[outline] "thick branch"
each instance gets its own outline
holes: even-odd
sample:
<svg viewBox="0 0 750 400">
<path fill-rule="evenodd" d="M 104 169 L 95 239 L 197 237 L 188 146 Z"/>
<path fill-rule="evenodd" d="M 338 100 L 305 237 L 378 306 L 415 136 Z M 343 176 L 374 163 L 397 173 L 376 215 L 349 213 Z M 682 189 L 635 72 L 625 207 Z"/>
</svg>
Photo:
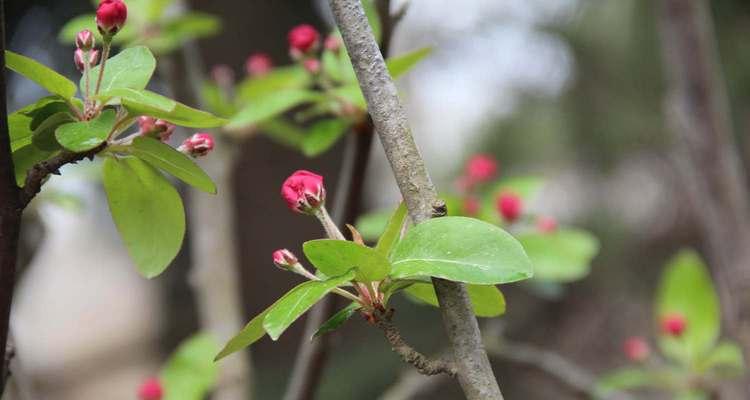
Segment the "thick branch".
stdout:
<svg viewBox="0 0 750 400">
<path fill-rule="evenodd" d="M 329 0 L 336 21 L 348 50 L 371 116 L 412 219 L 417 224 L 432 217 L 434 207 L 438 204 L 436 190 L 431 181 L 420 153 L 410 132 L 405 112 L 398 96 L 397 89 L 387 69 L 382 55 L 375 40 L 360 1 L 356 0 Z M 503 398 L 482 345 L 481 336 L 466 290 L 461 284 L 435 279 L 434 283 L 458 369 L 458 377 L 467 399 L 497 400 Z"/>
<path fill-rule="evenodd" d="M 454 364 L 438 359 L 431 359 L 413 348 L 402 338 L 399 330 L 392 322 L 393 309 L 383 313 L 376 313 L 374 324 L 383 331 L 386 338 L 392 346 L 392 350 L 400 356 L 404 362 L 413 365 L 418 372 L 427 376 L 431 376 L 441 374 L 446 374 L 452 377 L 456 376 L 457 372 Z"/>
</svg>

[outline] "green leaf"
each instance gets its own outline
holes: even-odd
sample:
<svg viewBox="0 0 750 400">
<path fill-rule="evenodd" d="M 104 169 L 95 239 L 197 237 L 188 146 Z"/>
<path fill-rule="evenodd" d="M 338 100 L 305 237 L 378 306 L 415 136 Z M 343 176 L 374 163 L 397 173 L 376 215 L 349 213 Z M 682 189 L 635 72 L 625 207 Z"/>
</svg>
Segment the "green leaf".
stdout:
<svg viewBox="0 0 750 400">
<path fill-rule="evenodd" d="M 6 66 L 11 70 L 22 75 L 32 81 L 36 83 L 49 92 L 61 96 L 65 99 L 69 99 L 75 96 L 76 92 L 76 87 L 74 83 L 50 68 L 30 58 L 6 50 L 5 53 Z"/>
<path fill-rule="evenodd" d="M 263 122 L 259 128 L 264 134 L 276 142 L 294 149 L 299 149 L 305 137 L 304 131 L 295 124 L 290 123 L 281 119 L 277 118 Z"/>
<path fill-rule="evenodd" d="M 505 313 L 506 306 L 505 299 L 501 291 L 493 285 L 467 285 L 467 289 L 473 308 L 475 314 L 480 317 L 494 317 L 499 316 Z M 437 307 L 440 307 L 435 290 L 431 283 L 416 283 L 405 289 L 405 293 L 410 297 L 424 303 Z"/>
<path fill-rule="evenodd" d="M 667 337 L 663 335 L 660 339 L 660 344 L 664 353 L 676 359 L 690 362 L 694 362 L 712 349 L 718 338 L 720 330 L 720 315 L 718 298 L 709 274 L 703 262 L 698 254 L 691 250 L 683 250 L 669 262 L 663 275 L 657 297 L 656 318 L 659 320 L 667 314 L 677 313 L 683 316 L 687 322 L 685 331 L 680 338 Z"/>
<path fill-rule="evenodd" d="M 106 109 L 95 119 L 88 121 L 83 121 L 65 124 L 58 127 L 55 132 L 55 136 L 58 142 L 65 148 L 73 152 L 84 152 L 95 148 L 106 141 L 113 129 L 116 121 L 116 114 L 114 110 L 110 109 Z"/>
<path fill-rule="evenodd" d="M 432 53 L 432 48 L 426 47 L 397 56 L 389 58 L 386 62 L 387 66 L 392 77 L 396 79 L 402 76 L 407 72 Z"/>
<path fill-rule="evenodd" d="M 48 159 L 57 153 L 57 151 L 42 150 L 31 144 L 29 144 L 14 151 L 12 155 L 16 182 L 19 187 L 24 187 L 27 173 L 35 164 Z"/>
<path fill-rule="evenodd" d="M 208 193 L 216 194 L 216 186 L 208 175 L 187 156 L 168 145 L 158 140 L 148 137 L 138 137 L 133 141 L 132 146 L 128 147 L 129 151 L 134 155 L 155 167 L 171 174 L 186 183 Z"/>
<path fill-rule="evenodd" d="M 201 88 L 201 97 L 204 101 L 208 110 L 223 117 L 229 117 L 236 112 L 233 104 L 226 97 L 225 93 L 219 86 L 212 82 L 205 82 Z"/>
<path fill-rule="evenodd" d="M 544 180 L 533 176 L 526 176 L 524 177 L 516 177 L 507 179 L 502 181 L 493 187 L 488 192 L 482 199 L 482 205 L 479 218 L 490 223 L 503 225 L 505 223 L 497 211 L 496 204 L 497 199 L 500 194 L 506 192 L 511 192 L 521 197 L 524 205 L 534 200 L 544 185 Z"/>
<path fill-rule="evenodd" d="M 372 242 L 377 241 L 385 231 L 392 216 L 394 211 L 390 208 L 385 210 L 380 210 L 368 213 L 363 215 L 358 218 L 355 225 L 365 241 Z"/>
<path fill-rule="evenodd" d="M 136 89 L 140 90 L 145 88 L 149 82 L 156 68 L 156 61 L 152 53 L 147 47 L 140 46 L 125 49 L 113 57 L 107 60 L 105 70 L 100 89 L 100 93 L 110 92 L 114 89 L 125 88 Z M 99 75 L 100 65 L 93 68 L 90 72 L 92 84 L 92 92 Z M 81 91 L 85 91 L 85 78 L 82 78 L 80 83 Z"/>
<path fill-rule="evenodd" d="M 277 340 L 284 331 L 298 318 L 333 289 L 350 281 L 354 278 L 354 271 L 349 271 L 346 274 L 321 281 L 311 281 L 298 286 L 277 302 L 268 312 L 263 322 L 263 327 L 273 341 Z"/>
<path fill-rule="evenodd" d="M 342 71 L 342 64 L 338 55 L 331 51 L 326 49 L 322 52 L 321 61 L 324 73 L 333 80 L 337 82 L 343 81 L 344 79 Z"/>
<path fill-rule="evenodd" d="M 745 368 L 743 353 L 741 348 L 735 343 L 725 341 L 719 344 L 713 349 L 710 352 L 701 363 L 701 370 L 704 371 L 714 369 L 719 370 L 722 376 L 733 375 L 741 373 Z"/>
<path fill-rule="evenodd" d="M 367 105 L 364 97 L 358 84 L 354 83 L 356 84 L 351 84 L 337 87 L 330 90 L 329 93 L 335 98 L 340 101 L 343 101 L 363 110 L 367 110 Z"/>
<path fill-rule="evenodd" d="M 103 93 L 101 96 L 105 98 L 119 98 L 121 103 L 128 111 L 131 116 L 137 116 L 146 115 L 165 120 L 179 126 L 195 128 L 207 128 L 216 127 L 224 125 L 227 121 L 223 119 L 206 112 L 192 108 L 151 91 L 126 88 L 118 88 Z"/>
<path fill-rule="evenodd" d="M 475 219 L 463 217 L 442 217 L 430 220 L 413 227 L 395 247 L 391 254 L 392 270 L 390 276 L 395 279 L 421 278 L 434 277 L 465 283 L 489 285 L 513 282 L 529 278 L 533 275 L 531 263 L 519 242 L 499 227 Z"/>
<path fill-rule="evenodd" d="M 67 104 L 58 96 L 49 96 L 43 98 L 12 113 L 8 117 L 8 123 L 11 142 L 11 150 L 15 151 L 20 148 L 32 143 L 34 132 L 39 126 L 44 121 L 54 114 L 61 112 L 67 112 L 69 109 Z"/>
<path fill-rule="evenodd" d="M 146 163 L 135 157 L 117 158 L 109 157 L 104 161 L 103 174 L 103 181 L 113 219 L 123 239 L 124 243 L 141 274 L 148 278 L 153 278 L 165 270 L 180 250 L 185 232 L 185 216 L 182 201 L 174 187 L 156 170 Z"/>
<path fill-rule="evenodd" d="M 378 240 L 375 250 L 384 256 L 388 257 L 393 247 L 398 241 L 400 238 L 401 234 L 407 215 L 407 209 L 405 204 L 403 201 L 390 218 L 386 227 L 383 233 Z"/>
<path fill-rule="evenodd" d="M 640 388 L 654 386 L 655 382 L 658 377 L 651 371 L 646 370 L 642 368 L 625 367 L 611 372 L 603 376 L 598 383 L 596 391 L 599 395 L 604 396 L 613 392 L 618 391 Z"/>
<path fill-rule="evenodd" d="M 352 303 L 332 316 L 332 317 L 322 324 L 314 334 L 311 339 L 314 339 L 325 334 L 332 332 L 338 329 L 356 313 L 362 306 L 358 303 Z"/>
<path fill-rule="evenodd" d="M 518 234 L 517 238 L 524 248 L 534 267 L 534 279 L 538 279 L 559 282 L 571 282 L 585 277 L 590 272 L 590 263 L 599 251 L 599 242 L 593 235 L 581 230 L 558 230 L 550 233 L 530 232 Z"/>
<path fill-rule="evenodd" d="M 203 400 L 216 383 L 218 376 L 218 367 L 213 361 L 213 357 L 219 346 L 215 339 L 208 334 L 200 334 L 192 337 L 182 343 L 168 361 L 161 374 L 161 380 L 164 388 L 165 400 Z"/>
<path fill-rule="evenodd" d="M 387 276 L 391 266 L 387 258 L 373 249 L 353 242 L 342 240 L 320 239 L 305 242 L 302 247 L 306 256 L 315 267 L 328 276 L 338 276 L 354 267 L 357 267 L 355 277 L 357 281 L 362 282 L 380 281 Z"/>
<path fill-rule="evenodd" d="M 75 121 L 74 117 L 67 112 L 61 112 L 52 115 L 39 125 L 34 131 L 32 141 L 34 145 L 40 149 L 51 151 L 60 149 L 60 144 L 56 141 L 55 134 L 56 129 L 63 124 L 66 124 Z"/>
<path fill-rule="evenodd" d="M 302 284 L 286 294 L 275 303 L 251 320 L 238 334 L 233 337 L 215 357 L 213 361 L 217 361 L 245 348 L 251 345 L 263 337 L 266 333 L 263 327 L 263 322 L 268 313 L 272 309 L 282 300 L 297 288 L 306 284 Z"/>
<path fill-rule="evenodd" d="M 95 14 L 85 14 L 74 18 L 68 21 L 61 30 L 58 35 L 58 40 L 63 43 L 74 44 L 76 36 L 82 30 L 87 29 L 94 33 L 96 38 L 97 43 L 102 43 L 102 38 L 98 31 L 95 19 Z M 113 38 L 113 44 L 120 44 L 129 42 L 135 39 L 138 33 L 130 23 L 124 25 L 122 30 Z"/>
<path fill-rule="evenodd" d="M 320 100 L 321 95 L 315 92 L 306 90 L 285 90 L 271 93 L 248 104 L 239 111 L 230 121 L 226 128 L 230 130 L 239 130 L 256 125 L 259 123 L 277 116 L 299 105 Z"/>
<path fill-rule="evenodd" d="M 311 76 L 302 66 L 298 65 L 284 67 L 278 67 L 261 76 L 249 78 L 239 84 L 237 88 L 237 99 L 239 104 L 244 105 L 250 103 L 262 101 L 263 98 L 277 92 L 295 89 L 302 89 L 308 87 L 311 82 Z"/>
<path fill-rule="evenodd" d="M 305 155 L 309 157 L 313 157 L 321 154 L 329 149 L 336 143 L 336 141 L 346 133 L 349 126 L 348 120 L 340 119 L 326 119 L 314 123 L 310 128 L 302 143 L 302 150 Z"/>
</svg>

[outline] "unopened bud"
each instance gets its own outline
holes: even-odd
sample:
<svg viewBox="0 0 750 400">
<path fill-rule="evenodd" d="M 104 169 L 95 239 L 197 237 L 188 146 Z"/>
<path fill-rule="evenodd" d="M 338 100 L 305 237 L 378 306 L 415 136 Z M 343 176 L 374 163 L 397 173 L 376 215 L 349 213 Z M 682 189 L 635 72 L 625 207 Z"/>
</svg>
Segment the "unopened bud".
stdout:
<svg viewBox="0 0 750 400">
<path fill-rule="evenodd" d="M 87 52 L 81 49 L 77 49 L 74 53 L 74 62 L 77 69 L 82 73 L 85 69 L 85 60 L 88 56 L 89 63 L 89 67 L 93 67 L 97 65 L 99 57 L 99 50 L 94 50 Z"/>
<path fill-rule="evenodd" d="M 184 141 L 181 146 L 177 150 L 193 157 L 201 157 L 207 155 L 214 147 L 214 139 L 212 135 L 208 133 L 197 133 Z"/>
<path fill-rule="evenodd" d="M 623 344 L 623 350 L 627 358 L 632 361 L 639 362 L 645 361 L 650 355 L 650 347 L 646 341 L 646 340 L 641 337 L 631 337 L 626 340 Z"/>
<path fill-rule="evenodd" d="M 92 49 L 95 45 L 95 38 L 93 32 L 87 29 L 86 29 L 79 32 L 76 36 L 75 43 L 77 48 L 84 51 L 88 51 Z"/>
<path fill-rule="evenodd" d="M 302 53 L 306 53 L 309 51 L 314 49 L 319 43 L 319 33 L 314 27 L 308 24 L 304 24 L 294 27 L 288 34 L 288 39 L 290 50 L 291 51 L 295 50 Z"/>
<path fill-rule="evenodd" d="M 126 4 L 121 0 L 101 0 L 96 12 L 96 21 L 98 29 L 103 36 L 110 37 L 120 31 L 127 19 L 128 10 Z"/>
<path fill-rule="evenodd" d="M 214 66 L 211 70 L 211 76 L 214 81 L 219 87 L 224 88 L 230 88 L 234 85 L 235 79 L 235 74 L 231 67 L 227 65 L 223 64 L 219 64 Z"/>
<path fill-rule="evenodd" d="M 323 183 L 323 177 L 308 171 L 302 170 L 298 170 L 286 179 L 282 186 L 281 194 L 290 209 L 295 212 L 312 214 L 324 204 L 326 192 Z"/>
<path fill-rule="evenodd" d="M 662 317 L 661 322 L 661 329 L 664 334 L 675 337 L 680 337 L 684 332 L 687 326 L 687 322 L 685 318 L 682 314 L 678 313 L 671 313 Z"/>
<path fill-rule="evenodd" d="M 275 265 L 279 268 L 284 269 L 293 269 L 295 265 L 299 263 L 298 259 L 292 252 L 287 249 L 280 249 L 273 252 L 273 261 Z"/>
<path fill-rule="evenodd" d="M 271 71 L 273 67 L 273 63 L 270 56 L 264 53 L 256 53 L 249 56 L 247 60 L 245 65 L 247 74 L 252 77 L 261 76 L 266 74 Z"/>
<path fill-rule="evenodd" d="M 309 58 L 303 61 L 303 65 L 306 70 L 312 74 L 317 74 L 320 72 L 321 68 L 321 64 L 319 60 L 315 58 Z"/>
<path fill-rule="evenodd" d="M 163 388 L 161 382 L 156 378 L 149 378 L 140 385 L 138 392 L 138 396 L 139 400 L 161 400 L 163 397 Z"/>
<path fill-rule="evenodd" d="M 556 231 L 558 227 L 557 220 L 551 217 L 542 216 L 537 219 L 537 228 L 540 232 L 545 233 L 552 233 Z"/>
<path fill-rule="evenodd" d="M 507 222 L 512 223 L 516 221 L 521 215 L 523 206 L 521 198 L 517 194 L 509 192 L 505 192 L 500 194 L 497 200 L 497 207 L 498 211 Z"/>
<path fill-rule="evenodd" d="M 325 39 L 324 44 L 325 49 L 326 49 L 332 52 L 337 52 L 340 50 L 341 46 L 341 42 L 338 36 L 334 35 L 330 35 Z"/>
</svg>

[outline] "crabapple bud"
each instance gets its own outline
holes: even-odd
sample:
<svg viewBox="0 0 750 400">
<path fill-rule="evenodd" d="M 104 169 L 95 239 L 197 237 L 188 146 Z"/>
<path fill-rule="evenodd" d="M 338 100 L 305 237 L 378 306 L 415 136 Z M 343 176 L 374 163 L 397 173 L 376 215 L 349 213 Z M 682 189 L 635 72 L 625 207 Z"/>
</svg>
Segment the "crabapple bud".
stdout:
<svg viewBox="0 0 750 400">
<path fill-rule="evenodd" d="M 687 326 L 687 322 L 685 318 L 682 314 L 678 313 L 670 313 L 663 316 L 661 320 L 661 329 L 664 334 L 675 337 L 680 337 L 684 332 Z"/>
<path fill-rule="evenodd" d="M 96 20 L 97 26 L 101 34 L 106 37 L 110 37 L 119 32 L 126 21 L 128 12 L 127 7 L 122 0 L 101 0 L 96 12 Z"/>
<path fill-rule="evenodd" d="M 335 35 L 330 35 L 325 39 L 324 44 L 325 49 L 326 49 L 334 53 L 339 51 L 341 47 L 341 42 L 339 38 Z"/>
<path fill-rule="evenodd" d="M 264 53 L 256 53 L 249 56 L 246 62 L 246 74 L 252 77 L 261 76 L 266 74 L 271 71 L 273 67 L 273 63 L 271 58 L 268 54 Z"/>
<path fill-rule="evenodd" d="M 138 394 L 139 400 L 161 400 L 163 396 L 164 392 L 162 385 L 159 379 L 155 378 L 149 378 L 143 382 L 140 386 L 138 390 Z"/>
<path fill-rule="evenodd" d="M 197 133 L 186 139 L 177 150 L 196 158 L 207 155 L 214 147 L 214 139 L 212 134 L 203 132 L 205 133 Z"/>
<path fill-rule="evenodd" d="M 298 259 L 292 252 L 287 249 L 280 249 L 273 252 L 273 261 L 275 265 L 279 268 L 284 269 L 292 269 L 295 265 L 299 263 Z"/>
<path fill-rule="evenodd" d="M 77 48 L 84 51 L 88 51 L 92 49 L 95 45 L 95 40 L 93 32 L 87 29 L 80 31 L 76 36 L 75 43 Z"/>
<path fill-rule="evenodd" d="M 303 65 L 306 70 L 310 73 L 313 74 L 317 74 L 320 72 L 321 68 L 321 64 L 319 60 L 315 58 L 308 58 L 303 61 Z"/>
<path fill-rule="evenodd" d="M 85 60 L 87 56 L 89 60 L 89 67 L 93 67 L 97 65 L 99 56 L 99 50 L 94 50 L 87 52 L 81 49 L 77 49 L 74 53 L 74 62 L 77 69 L 82 73 L 85 69 Z"/>
<path fill-rule="evenodd" d="M 495 159 L 490 156 L 483 154 L 474 155 L 466 164 L 466 175 L 472 183 L 482 183 L 491 180 L 497 174 L 497 163 Z"/>
<path fill-rule="evenodd" d="M 540 232 L 545 233 L 552 233 L 556 231 L 558 227 L 557 220 L 551 217 L 542 216 L 537 219 L 537 228 Z"/>
<path fill-rule="evenodd" d="M 281 194 L 290 209 L 295 212 L 312 214 L 324 204 L 326 191 L 323 182 L 323 177 L 308 171 L 302 170 L 298 170 L 286 179 L 282 185 Z"/>
<path fill-rule="evenodd" d="M 308 24 L 304 24 L 294 27 L 288 34 L 288 41 L 291 51 L 295 50 L 301 53 L 306 53 L 318 45 L 319 39 L 319 33 L 314 27 Z"/>
<path fill-rule="evenodd" d="M 513 223 L 518 219 L 522 213 L 523 206 L 521 198 L 517 194 L 510 192 L 502 192 L 497 200 L 497 209 L 506 222 Z"/>
<path fill-rule="evenodd" d="M 650 347 L 644 338 L 635 336 L 629 338 L 623 342 L 623 350 L 627 358 L 632 361 L 639 362 L 645 361 L 650 355 Z"/>
</svg>

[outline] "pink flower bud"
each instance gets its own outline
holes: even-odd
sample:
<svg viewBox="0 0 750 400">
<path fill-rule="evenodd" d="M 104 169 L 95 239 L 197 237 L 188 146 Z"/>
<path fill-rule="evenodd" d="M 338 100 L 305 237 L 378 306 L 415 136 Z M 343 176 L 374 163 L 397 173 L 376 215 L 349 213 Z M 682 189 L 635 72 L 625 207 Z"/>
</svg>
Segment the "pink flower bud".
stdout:
<svg viewBox="0 0 750 400">
<path fill-rule="evenodd" d="M 498 211 L 507 222 L 512 223 L 518 219 L 522 213 L 523 204 L 521 198 L 517 194 L 509 192 L 505 192 L 500 194 L 497 200 L 497 207 Z"/>
<path fill-rule="evenodd" d="M 324 44 L 325 49 L 326 49 L 332 52 L 337 52 L 340 50 L 341 46 L 341 42 L 339 38 L 335 35 L 330 35 L 325 39 Z"/>
<path fill-rule="evenodd" d="M 155 122 L 155 131 L 161 141 L 166 142 L 170 139 L 176 127 L 175 125 L 160 119 Z M 213 140 L 212 142 L 212 148 L 213 146 Z"/>
<path fill-rule="evenodd" d="M 479 154 L 472 157 L 466 164 L 466 175 L 472 183 L 479 183 L 486 182 L 494 178 L 497 172 L 497 162 L 490 156 L 483 154 Z"/>
<path fill-rule="evenodd" d="M 75 42 L 77 48 L 84 51 L 88 51 L 92 49 L 95 45 L 95 38 L 93 32 L 87 29 L 86 29 L 79 32 L 76 36 Z"/>
<path fill-rule="evenodd" d="M 480 209 L 480 202 L 477 198 L 473 196 L 469 196 L 464 199 L 463 204 L 463 212 L 468 216 L 476 216 Z"/>
<path fill-rule="evenodd" d="M 227 65 L 223 64 L 219 64 L 214 66 L 211 71 L 211 77 L 220 87 L 224 88 L 228 88 L 233 86 L 235 81 L 235 74 L 231 67 Z"/>
<path fill-rule="evenodd" d="M 288 42 L 291 50 L 295 50 L 302 53 L 306 53 L 318 45 L 319 37 L 318 31 L 312 26 L 308 24 L 304 24 L 294 27 L 288 34 Z"/>
<path fill-rule="evenodd" d="M 279 268 L 284 269 L 290 269 L 299 262 L 296 256 L 292 252 L 287 249 L 280 249 L 273 252 L 273 261 L 275 265 Z"/>
<path fill-rule="evenodd" d="M 542 216 L 537 219 L 537 228 L 540 232 L 545 233 L 552 233 L 556 231 L 558 227 L 558 223 L 554 218 Z"/>
<path fill-rule="evenodd" d="M 178 150 L 193 157 L 199 157 L 207 155 L 214 147 L 214 139 L 210 133 L 197 133 L 184 141 L 181 146 L 179 146 Z"/>
<path fill-rule="evenodd" d="M 271 71 L 273 67 L 273 63 L 271 58 L 268 54 L 264 53 L 256 53 L 249 56 L 247 60 L 245 65 L 247 74 L 252 77 L 261 76 L 266 74 Z"/>
<path fill-rule="evenodd" d="M 311 213 L 323 205 L 325 200 L 325 189 L 323 183 L 323 177 L 308 171 L 302 170 L 298 170 L 286 179 L 282 186 L 281 194 L 290 209 L 296 212 L 305 213 Z"/>
<path fill-rule="evenodd" d="M 94 50 L 87 52 L 81 49 L 77 49 L 74 53 L 74 62 L 77 69 L 81 72 L 83 72 L 85 68 L 85 58 L 88 57 L 89 59 L 89 67 L 93 67 L 97 65 L 99 56 L 99 50 Z"/>
<path fill-rule="evenodd" d="M 646 360 L 650 355 L 650 347 L 646 340 L 641 337 L 629 337 L 623 344 L 623 350 L 627 358 L 632 361 L 637 362 L 641 362 Z"/>
<path fill-rule="evenodd" d="M 304 60 L 303 65 L 306 70 L 312 74 L 317 74 L 320 72 L 321 68 L 321 64 L 319 60 L 315 58 L 309 58 Z"/>
<path fill-rule="evenodd" d="M 155 129 L 156 118 L 148 116 L 142 116 L 138 118 L 139 131 L 141 135 L 145 136 L 154 131 Z"/>
<path fill-rule="evenodd" d="M 675 337 L 680 337 L 684 332 L 687 326 L 687 322 L 685 318 L 682 314 L 678 313 L 670 313 L 663 316 L 661 320 L 661 329 L 664 334 Z"/>
<path fill-rule="evenodd" d="M 149 378 L 142 383 L 138 390 L 138 394 L 139 400 L 161 400 L 163 396 L 163 389 L 160 381 L 156 378 Z"/>
<path fill-rule="evenodd" d="M 122 0 L 101 0 L 96 12 L 96 20 L 97 26 L 101 34 L 106 37 L 111 36 L 119 32 L 122 27 L 125 23 L 127 19 L 127 7 Z"/>
</svg>

